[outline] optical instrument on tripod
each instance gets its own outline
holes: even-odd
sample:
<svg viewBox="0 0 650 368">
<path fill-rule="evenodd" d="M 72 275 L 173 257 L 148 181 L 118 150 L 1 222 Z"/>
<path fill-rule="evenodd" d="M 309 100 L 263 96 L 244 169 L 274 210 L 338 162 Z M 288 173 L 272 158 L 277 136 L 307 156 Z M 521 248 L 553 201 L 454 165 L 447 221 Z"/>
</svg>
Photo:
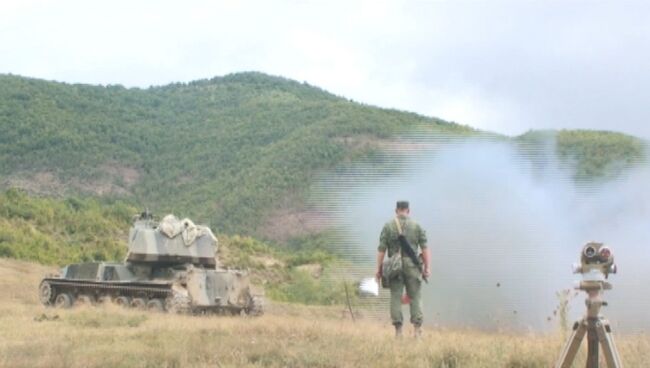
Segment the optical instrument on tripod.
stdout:
<svg viewBox="0 0 650 368">
<path fill-rule="evenodd" d="M 602 347 L 603 354 L 608 368 L 622 368 L 622 364 L 613 339 L 609 321 L 600 314 L 601 307 L 607 306 L 607 302 L 603 299 L 604 290 L 611 290 L 613 286 L 607 281 L 609 274 L 616 273 L 617 268 L 614 262 L 614 258 L 610 248 L 601 243 L 591 242 L 583 247 L 581 255 L 581 263 L 574 266 L 574 273 L 582 274 L 582 279 L 575 288 L 587 292 L 586 306 L 587 310 L 586 315 L 579 321 L 575 322 L 572 332 L 564 347 L 560 357 L 554 367 L 559 368 L 570 368 L 574 361 L 582 341 L 586 334 L 587 338 L 587 357 L 586 368 L 599 368 L 599 347 Z"/>
</svg>

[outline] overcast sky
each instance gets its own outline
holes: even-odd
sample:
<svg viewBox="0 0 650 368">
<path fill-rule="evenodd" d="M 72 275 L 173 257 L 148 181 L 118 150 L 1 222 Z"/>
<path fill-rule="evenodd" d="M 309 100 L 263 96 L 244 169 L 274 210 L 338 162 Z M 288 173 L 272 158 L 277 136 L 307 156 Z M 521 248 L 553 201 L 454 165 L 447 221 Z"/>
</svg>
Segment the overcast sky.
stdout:
<svg viewBox="0 0 650 368">
<path fill-rule="evenodd" d="M 254 70 L 307 82 L 356 101 L 416 112 L 514 136 L 530 129 L 557 128 L 586 128 L 624 131 L 650 139 L 650 2 L 597 1 L 476 1 L 472 2 L 404 1 L 176 1 L 0 0 L 0 72 L 61 81 L 145 87 Z"/>
</svg>

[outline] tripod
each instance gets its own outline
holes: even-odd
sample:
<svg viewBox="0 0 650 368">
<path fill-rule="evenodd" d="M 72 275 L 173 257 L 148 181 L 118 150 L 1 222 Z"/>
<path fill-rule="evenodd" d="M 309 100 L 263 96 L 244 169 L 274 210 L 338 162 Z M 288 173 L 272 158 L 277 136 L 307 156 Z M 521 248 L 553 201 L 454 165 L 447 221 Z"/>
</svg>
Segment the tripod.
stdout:
<svg viewBox="0 0 650 368">
<path fill-rule="evenodd" d="M 602 299 L 603 289 L 612 286 L 606 283 L 595 285 L 583 282 L 579 287 L 588 293 L 588 297 L 586 301 L 587 313 L 582 319 L 574 324 L 572 332 L 564 347 L 561 355 L 554 368 L 570 368 L 572 365 L 584 336 L 587 335 L 587 341 L 588 347 L 586 368 L 599 368 L 599 345 L 602 346 L 603 354 L 605 358 L 608 368 L 621 368 L 623 367 L 612 336 L 609 321 L 599 314 L 602 306 L 606 306 L 607 302 Z"/>
</svg>

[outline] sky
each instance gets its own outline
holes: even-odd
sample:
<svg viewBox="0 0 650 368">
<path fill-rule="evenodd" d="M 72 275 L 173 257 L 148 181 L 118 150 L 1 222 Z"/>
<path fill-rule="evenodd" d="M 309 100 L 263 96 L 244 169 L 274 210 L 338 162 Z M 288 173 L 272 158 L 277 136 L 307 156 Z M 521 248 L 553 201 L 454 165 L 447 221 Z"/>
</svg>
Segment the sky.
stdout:
<svg viewBox="0 0 650 368">
<path fill-rule="evenodd" d="M 452 1 L 168 1 L 0 0 L 0 72 L 72 83 L 120 84 L 131 88 L 208 78 L 244 71 L 258 71 L 306 82 L 358 102 L 419 113 L 509 135 L 517 135 L 532 129 L 578 128 L 620 131 L 650 139 L 650 21 L 650 3 L 642 1 Z"/>
</svg>

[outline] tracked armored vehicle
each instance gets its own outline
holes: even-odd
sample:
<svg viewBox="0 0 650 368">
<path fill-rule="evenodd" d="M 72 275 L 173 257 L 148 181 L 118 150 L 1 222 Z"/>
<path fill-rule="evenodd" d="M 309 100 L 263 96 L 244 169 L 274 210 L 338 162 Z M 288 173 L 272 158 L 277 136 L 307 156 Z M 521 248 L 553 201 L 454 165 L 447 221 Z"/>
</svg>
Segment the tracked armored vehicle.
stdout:
<svg viewBox="0 0 650 368">
<path fill-rule="evenodd" d="M 44 305 L 67 308 L 75 304 L 94 304 L 109 301 L 122 306 L 162 312 L 181 313 L 206 313 L 259 315 L 263 313 L 261 296 L 257 296 L 252 293 L 247 272 L 239 270 L 222 269 L 218 267 L 216 258 L 217 240 L 208 227 L 198 226 L 188 219 L 180 220 L 170 214 L 158 223 L 146 212 L 135 218 L 128 239 L 128 254 L 124 263 L 96 262 L 72 264 L 62 268 L 59 274 L 44 278 L 39 285 L 39 298 Z"/>
</svg>

